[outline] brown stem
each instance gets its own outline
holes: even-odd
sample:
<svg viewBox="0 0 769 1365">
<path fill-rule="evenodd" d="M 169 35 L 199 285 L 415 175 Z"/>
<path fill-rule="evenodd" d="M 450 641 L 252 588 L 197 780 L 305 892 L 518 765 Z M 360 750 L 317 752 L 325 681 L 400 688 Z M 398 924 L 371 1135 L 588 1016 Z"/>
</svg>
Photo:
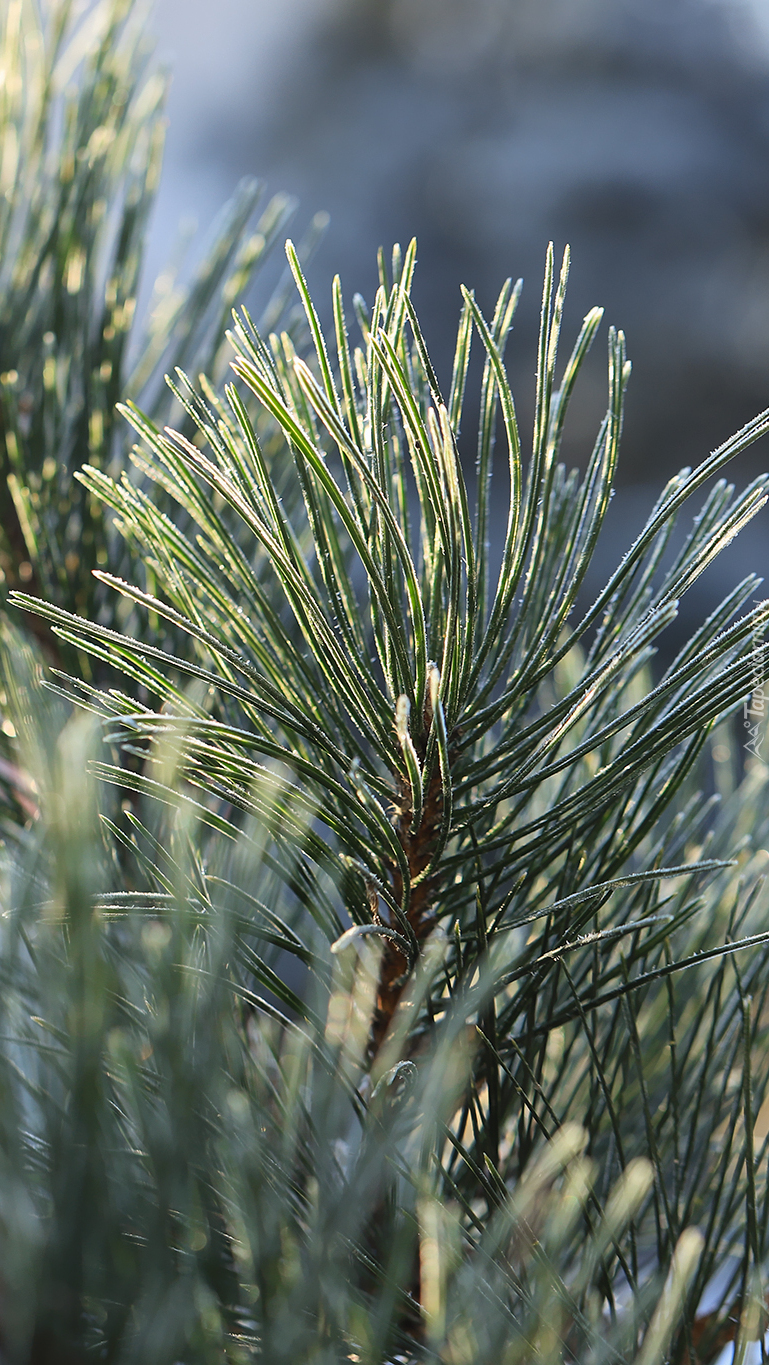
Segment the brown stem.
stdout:
<svg viewBox="0 0 769 1365">
<path fill-rule="evenodd" d="M 422 818 L 418 831 L 411 833 L 412 807 L 411 791 L 407 778 L 399 778 L 397 833 L 406 856 L 411 884 L 429 866 L 442 821 L 443 809 L 442 780 L 437 765 L 425 795 Z M 376 1055 L 388 1031 L 406 983 L 408 964 L 401 950 L 390 940 L 385 940 L 372 1027 L 371 1052 Z M 412 888 L 407 918 L 418 943 L 424 942 L 435 922 L 434 907 L 435 880 L 430 876 Z M 400 868 L 395 864 L 390 868 L 394 898 L 402 905 L 404 888 Z"/>
</svg>

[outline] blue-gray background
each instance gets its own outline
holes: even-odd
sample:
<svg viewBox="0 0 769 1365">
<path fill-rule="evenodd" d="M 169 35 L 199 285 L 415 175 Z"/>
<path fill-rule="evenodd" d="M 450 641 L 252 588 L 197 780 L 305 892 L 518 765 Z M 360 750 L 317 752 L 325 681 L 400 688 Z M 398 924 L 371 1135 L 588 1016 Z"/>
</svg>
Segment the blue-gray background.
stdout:
<svg viewBox="0 0 769 1365">
<path fill-rule="evenodd" d="M 461 281 L 473 286 L 487 310 L 507 274 L 525 276 L 523 303 L 509 353 L 523 425 L 529 421 L 541 275 L 546 241 L 571 242 L 573 262 L 566 331 L 569 343 L 588 307 L 598 302 L 626 333 L 634 370 L 629 396 L 620 483 L 597 572 L 619 553 L 659 484 L 685 464 L 692 464 L 769 403 L 769 0 L 213 0 L 155 0 L 152 24 L 161 58 L 172 66 L 167 155 L 151 243 L 150 268 L 160 268 L 182 217 L 195 215 L 201 236 L 242 175 L 255 175 L 300 197 L 296 234 L 317 209 L 328 209 L 331 223 L 311 269 L 314 290 L 326 294 L 334 271 L 341 271 L 346 294 L 375 292 L 375 248 L 418 236 L 419 262 L 415 297 L 440 369 L 450 366 Z M 696 616 L 745 569 L 768 569 L 765 511 L 690 599 L 686 614 Z M 604 355 L 594 356 L 575 409 L 565 457 L 584 463 L 604 398 Z M 769 466 L 769 441 L 763 442 L 728 471 L 739 485 Z"/>
</svg>

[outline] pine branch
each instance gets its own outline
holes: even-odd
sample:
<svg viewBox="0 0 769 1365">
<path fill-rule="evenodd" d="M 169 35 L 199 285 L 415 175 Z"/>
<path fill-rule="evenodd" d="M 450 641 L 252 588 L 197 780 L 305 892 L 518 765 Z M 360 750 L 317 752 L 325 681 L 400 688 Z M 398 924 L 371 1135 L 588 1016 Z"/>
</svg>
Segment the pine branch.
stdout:
<svg viewBox="0 0 769 1365">
<path fill-rule="evenodd" d="M 102 719 L 104 738 L 123 755 L 94 761 L 94 773 L 134 794 L 128 810 L 108 824 L 142 896 L 174 897 L 198 935 L 216 923 L 217 888 L 239 887 L 230 957 L 239 1007 L 316 1055 L 349 1018 L 355 1061 L 325 1060 L 345 1076 L 347 1105 L 362 1115 L 388 1077 L 413 1064 L 422 1128 L 402 1148 L 386 1127 L 395 1171 L 414 1193 L 400 1204 L 388 1179 L 361 1202 L 353 1231 L 338 1208 L 328 1215 L 361 1271 L 364 1302 L 386 1302 L 377 1357 L 412 1336 L 441 1351 L 471 1319 L 477 1359 L 530 1358 L 519 1316 L 531 1312 L 533 1338 L 550 1321 L 559 1349 L 615 1360 L 660 1350 L 690 1351 L 722 1338 L 734 1293 L 706 1329 L 696 1328 L 696 1304 L 709 1277 L 742 1243 L 747 1205 L 755 1256 L 764 1256 L 767 1198 L 761 1156 L 737 1122 L 744 1105 L 756 1115 L 769 1092 L 763 1056 L 768 955 L 763 882 L 751 852 L 765 836 L 755 814 L 766 776 L 758 766 L 721 817 L 696 786 L 756 679 L 769 610 L 746 578 L 653 679 L 649 662 L 684 593 L 768 497 L 766 478 L 739 494 L 722 480 L 713 485 L 679 550 L 668 548 L 685 501 L 769 426 L 765 413 L 693 470 L 671 480 L 627 556 L 574 626 L 568 623 L 610 503 L 629 371 L 622 334 L 608 332 L 608 407 L 583 475 L 556 461 L 570 398 L 601 319 L 590 313 L 562 372 L 557 363 L 568 259 L 556 284 L 548 255 L 540 334 L 535 424 L 527 467 L 503 356 L 517 293 L 506 283 L 491 324 L 465 293 L 449 402 L 444 404 L 409 293 L 416 254 L 412 245 L 361 316 L 362 344 L 351 354 L 340 283 L 334 285 L 334 339 L 326 341 L 293 250 L 288 251 L 316 356 L 310 365 L 283 335 L 262 339 L 245 312 L 236 317 L 233 384 L 174 382 L 188 428 L 163 431 L 133 404 L 123 410 L 140 437 L 133 457 L 143 483 L 88 465 L 77 477 L 88 495 L 110 507 L 134 557 L 151 568 L 153 588 L 100 570 L 98 580 L 153 622 L 153 635 L 135 637 L 19 592 L 11 600 L 46 620 L 56 638 L 126 677 L 122 692 L 58 674 L 57 689 Z M 293 1197 L 308 1219 L 305 1170 L 354 1201 L 348 1168 L 324 1176 L 334 1142 L 311 1106 L 291 1132 Z M 472 504 L 459 455 L 459 432 L 472 337 L 484 351 L 477 483 Z M 507 439 L 509 509 L 501 569 L 492 582 L 487 536 L 498 417 Z M 600 1246 L 581 1280 L 552 1226 L 577 1226 L 548 1202 L 562 1177 L 579 1185 L 579 1244 Z M 606 1224 L 615 1179 L 627 1179 L 642 1159 L 651 1176 L 623 1221 Z M 455 1273 L 433 1260 L 440 1206 L 461 1230 Z M 378 964 L 366 967 L 366 1004 L 333 982 L 373 940 Z M 262 887 L 216 860 L 254 838 L 260 848 Z M 165 830 L 174 818 L 198 831 L 184 858 Z M 615 1307 L 623 1275 L 634 1291 L 633 1323 Z M 617 1320 L 611 1343 L 595 1338 L 604 1303 Z M 287 959 L 307 965 L 311 986 L 296 990 Z M 654 1311 L 656 1286 L 672 1264 L 670 1290 Z M 146 912 L 148 901 L 129 897 L 113 913 Z M 586 1140 L 596 1180 L 579 1161 Z"/>
</svg>

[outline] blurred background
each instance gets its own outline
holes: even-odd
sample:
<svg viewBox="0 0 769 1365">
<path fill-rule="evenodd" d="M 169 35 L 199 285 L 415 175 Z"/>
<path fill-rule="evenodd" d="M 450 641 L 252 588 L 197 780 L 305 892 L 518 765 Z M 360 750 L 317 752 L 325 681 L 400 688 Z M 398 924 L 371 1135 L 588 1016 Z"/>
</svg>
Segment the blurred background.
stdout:
<svg viewBox="0 0 769 1365">
<path fill-rule="evenodd" d="M 165 169 L 153 226 L 150 267 L 160 269 L 183 217 L 195 217 L 201 237 L 241 176 L 254 174 L 300 198 L 296 235 L 317 209 L 328 209 L 331 223 L 309 271 L 315 293 L 328 298 L 332 275 L 339 269 L 348 299 L 358 289 L 371 302 L 376 286 L 375 249 L 418 236 L 420 261 L 414 294 L 440 374 L 448 376 L 462 282 L 472 286 L 488 312 L 506 275 L 525 277 L 523 299 L 508 353 L 523 428 L 530 425 L 538 311 L 546 241 L 571 244 L 573 265 L 565 329 L 569 347 L 587 308 L 604 304 L 607 320 L 625 329 L 633 365 L 618 493 L 603 550 L 614 561 L 666 477 L 703 456 L 769 403 L 769 0 L 215 0 L 154 0 L 153 26 L 160 56 L 173 69 Z M 690 599 L 687 612 L 696 615 L 744 569 L 769 567 L 766 511 Z M 605 354 L 597 344 L 573 414 L 565 456 L 569 463 L 585 463 L 605 400 Z M 740 486 L 769 466 L 769 442 L 763 441 L 727 471 Z"/>
</svg>

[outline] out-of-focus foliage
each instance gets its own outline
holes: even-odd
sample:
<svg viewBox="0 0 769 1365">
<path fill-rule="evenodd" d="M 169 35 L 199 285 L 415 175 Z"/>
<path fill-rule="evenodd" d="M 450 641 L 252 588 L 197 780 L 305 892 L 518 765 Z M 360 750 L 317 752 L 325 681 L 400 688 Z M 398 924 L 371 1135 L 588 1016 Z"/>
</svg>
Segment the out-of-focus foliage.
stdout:
<svg viewBox="0 0 769 1365">
<path fill-rule="evenodd" d="M 181 415 L 163 375 L 178 365 L 218 378 L 227 364 L 222 332 L 233 303 L 247 291 L 294 210 L 290 197 L 277 195 L 253 218 L 263 190 L 257 182 L 244 182 L 221 216 L 208 253 L 185 284 L 173 263 L 158 279 L 144 316 L 137 313 L 148 220 L 157 186 L 163 147 L 166 78 L 152 61 L 144 33 L 147 14 L 128 0 L 102 0 L 82 6 L 67 0 L 10 0 L 0 8 L 0 602 L 17 586 L 103 622 L 112 623 L 114 603 L 91 571 L 109 565 L 132 577 L 146 572 L 115 533 L 108 513 L 73 477 L 86 458 L 116 478 L 127 463 L 127 428 L 116 418 L 115 403 L 129 395 L 140 398 L 161 425 Z M 0 733 L 0 805 L 18 813 L 32 799 Z M 72 655 L 29 617 L 50 663 L 73 663 Z M 281 286 L 264 300 L 264 322 L 269 327 L 285 316 L 286 291 Z M 311 250 L 321 225 L 318 218 L 304 245 Z"/>
<path fill-rule="evenodd" d="M 173 267 L 159 277 L 146 319 L 136 317 L 147 223 L 158 181 L 163 146 L 165 77 L 148 59 L 143 11 L 128 0 L 103 0 L 85 7 L 57 0 L 40 7 L 32 0 L 8 0 L 0 17 L 0 475 L 0 566 L 4 591 L 20 585 L 95 618 L 110 612 L 92 569 L 115 563 L 122 552 L 103 510 L 72 478 L 86 456 L 98 467 L 116 474 L 124 464 L 125 436 L 114 405 L 129 393 L 147 403 L 161 425 L 173 414 L 173 398 L 163 381 L 164 370 L 180 366 L 217 375 L 222 367 L 222 326 L 283 228 L 293 207 L 285 195 L 272 199 L 255 227 L 249 225 L 262 189 L 245 182 L 221 219 L 216 239 L 188 285 L 178 284 Z"/>
<path fill-rule="evenodd" d="M 431 1032 L 415 1051 L 409 1030 L 371 1067 L 368 1048 L 382 957 L 369 943 L 333 954 L 303 933 L 313 982 L 291 1021 L 257 987 L 270 955 L 299 937 L 276 917 L 279 885 L 285 911 L 298 867 L 286 856 L 285 825 L 292 821 L 297 856 L 310 833 L 286 773 L 272 768 L 253 791 L 263 813 L 206 865 L 199 859 L 197 816 L 183 800 L 133 816 L 131 862 L 152 848 L 154 889 L 128 895 L 108 794 L 86 773 L 99 739 L 86 717 L 61 726 L 23 637 L 4 631 L 3 648 L 13 650 L 17 678 L 10 705 L 20 735 L 20 756 L 40 790 L 40 818 L 15 856 L 2 862 L 0 1332 L 4 1359 L 14 1362 L 136 1361 L 136 1365 L 269 1360 L 277 1365 L 443 1361 L 458 1365 L 513 1365 L 535 1358 L 648 1365 L 705 1338 L 692 1314 L 730 1209 L 736 1211 L 750 1181 L 729 1143 L 696 1201 L 657 1179 L 671 1144 L 671 1114 L 660 1115 L 654 1089 L 667 1067 L 678 1066 L 681 1105 L 693 1091 L 735 1127 L 752 1116 L 747 1092 L 720 1068 L 760 1056 L 763 1008 L 751 1012 L 744 993 L 765 965 L 766 947 L 735 977 L 732 963 L 696 968 L 672 1038 L 661 1044 L 667 984 L 635 997 L 630 1027 L 598 1045 L 616 1103 L 637 1116 L 610 1158 L 596 1139 L 601 1125 L 592 1106 L 574 1104 L 582 1079 L 591 1088 L 585 1023 L 560 1025 L 546 1066 L 527 1097 L 518 1086 L 505 1101 L 501 1164 L 464 1147 L 471 1111 L 480 1122 L 486 1042 L 482 1036 L 499 975 L 491 962 L 460 980 L 439 933 L 426 945 L 408 1011 L 415 1016 L 432 992 Z M 666 1287 L 654 1252 L 661 1200 L 684 1199 Z M 682 1174 L 696 1179 L 708 1142 L 679 1129 Z M 153 761 L 168 783 L 182 755 L 177 742 L 160 744 Z M 550 1103 L 580 1108 L 587 1127 L 547 1117 Z M 709 917 L 728 886 L 710 884 L 701 912 Z M 756 785 L 737 796 L 735 813 L 755 809 Z M 653 1160 L 637 1120 L 649 1103 Z M 742 1279 L 757 1294 L 753 1263 Z M 618 1094 L 615 1070 L 633 1093 Z"/>
</svg>

